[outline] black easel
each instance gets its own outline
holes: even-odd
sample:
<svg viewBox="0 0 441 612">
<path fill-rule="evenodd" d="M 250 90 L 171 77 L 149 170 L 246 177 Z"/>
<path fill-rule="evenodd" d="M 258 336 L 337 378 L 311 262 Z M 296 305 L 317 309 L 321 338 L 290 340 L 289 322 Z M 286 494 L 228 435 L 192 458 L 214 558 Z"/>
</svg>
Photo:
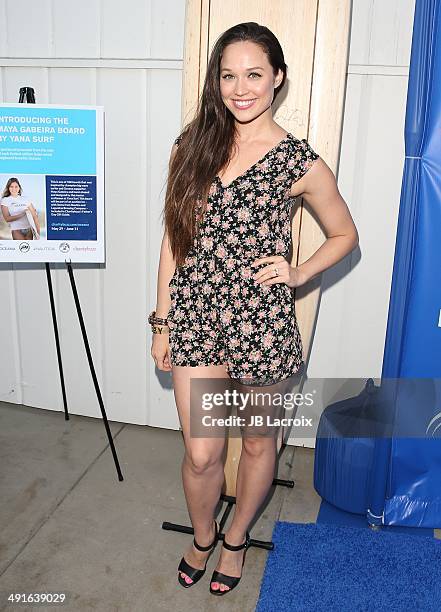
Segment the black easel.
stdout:
<svg viewBox="0 0 441 612">
<path fill-rule="evenodd" d="M 99 385 L 94 366 L 82 313 L 71 262 L 65 261 L 70 281 L 85 348 L 89 366 L 107 435 L 112 454 L 114 460 L 119 481 L 123 481 L 123 476 L 120 467 L 109 425 Z M 69 420 L 69 415 L 68 410 L 60 345 L 54 297 L 51 276 L 50 265 L 47 261 L 45 265 L 50 301 L 55 340 L 63 401 L 65 420 Z M 22 87 L 19 91 L 19 103 L 35 104 L 35 98 L 34 89 L 30 87 Z"/>
</svg>

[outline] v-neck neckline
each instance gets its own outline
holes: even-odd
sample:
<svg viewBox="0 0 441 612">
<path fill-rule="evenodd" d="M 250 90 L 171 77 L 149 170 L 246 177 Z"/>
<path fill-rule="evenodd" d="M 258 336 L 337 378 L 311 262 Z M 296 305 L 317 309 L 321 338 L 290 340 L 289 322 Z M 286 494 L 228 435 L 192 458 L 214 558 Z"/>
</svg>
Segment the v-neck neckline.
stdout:
<svg viewBox="0 0 441 612">
<path fill-rule="evenodd" d="M 221 179 L 217 173 L 215 178 L 223 189 L 227 189 L 231 187 L 236 181 L 242 178 L 248 174 L 254 168 L 261 163 L 273 152 L 282 144 L 289 139 L 293 137 L 293 136 L 289 131 L 285 137 L 281 140 L 269 150 L 259 159 L 242 173 L 236 177 L 226 185 L 223 184 Z"/>
</svg>

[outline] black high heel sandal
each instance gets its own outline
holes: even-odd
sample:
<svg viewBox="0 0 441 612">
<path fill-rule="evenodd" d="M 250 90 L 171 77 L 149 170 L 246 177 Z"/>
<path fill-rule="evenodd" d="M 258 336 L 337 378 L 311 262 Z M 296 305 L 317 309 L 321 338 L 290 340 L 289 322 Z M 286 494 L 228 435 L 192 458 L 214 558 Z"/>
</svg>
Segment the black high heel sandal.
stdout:
<svg viewBox="0 0 441 612">
<path fill-rule="evenodd" d="M 210 593 L 221 596 L 233 590 L 238 584 L 242 576 L 238 577 L 230 576 L 214 570 L 210 582 Z M 243 555 L 242 568 L 244 564 L 246 554 L 250 541 L 250 535 L 247 530 L 245 542 L 239 545 L 234 546 L 227 543 L 225 539 L 223 541 L 223 547 L 232 551 L 237 551 L 245 548 L 245 551 Z M 219 588 L 213 590 L 211 584 L 214 582 L 222 583 L 230 588 L 222 590 Z"/>
<path fill-rule="evenodd" d="M 178 567 L 178 582 L 185 588 L 191 587 L 201 579 L 205 572 L 208 559 L 210 555 L 208 555 L 204 569 L 200 569 L 194 568 L 187 563 L 183 556 Z M 218 539 L 218 533 L 219 533 L 217 521 L 215 519 L 215 535 L 212 543 L 207 546 L 202 546 L 198 544 L 194 537 L 193 544 L 198 550 L 205 552 L 216 547 Z M 181 570 L 183 572 L 192 579 L 192 583 L 187 583 L 180 573 Z"/>
</svg>

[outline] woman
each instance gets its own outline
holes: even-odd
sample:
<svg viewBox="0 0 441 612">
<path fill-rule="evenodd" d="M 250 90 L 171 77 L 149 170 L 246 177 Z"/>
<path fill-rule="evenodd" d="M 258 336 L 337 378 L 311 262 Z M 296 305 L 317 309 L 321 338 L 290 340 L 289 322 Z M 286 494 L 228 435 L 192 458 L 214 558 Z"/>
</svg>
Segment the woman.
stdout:
<svg viewBox="0 0 441 612">
<path fill-rule="evenodd" d="M 34 236 L 31 225 L 27 215 L 27 210 L 31 213 L 35 226 L 37 237 L 40 233 L 40 226 L 37 212 L 32 203 L 27 202 L 22 195 L 22 188 L 17 178 L 13 177 L 8 180 L 2 195 L 1 208 L 4 219 L 8 223 L 11 230 L 13 240 L 32 240 Z"/>
<path fill-rule="evenodd" d="M 302 350 L 291 292 L 346 256 L 358 244 L 358 234 L 346 204 L 340 194 L 332 171 L 307 143 L 282 129 L 272 118 L 272 103 L 285 82 L 287 69 L 280 44 L 270 30 L 253 22 L 236 25 L 221 35 L 213 48 L 196 117 L 184 130 L 172 149 L 165 205 L 165 227 L 160 256 L 156 310 L 148 317 L 154 331 L 151 354 L 159 370 L 172 371 L 175 397 L 185 444 L 182 472 L 184 489 L 195 537 L 179 564 L 178 581 L 187 588 L 202 578 L 208 557 L 217 542 L 218 526 L 213 517 L 224 480 L 223 463 L 224 437 L 190 437 L 190 378 L 233 379 L 245 389 L 276 389 L 302 366 Z M 244 436 L 237 478 L 235 514 L 226 534 L 209 591 L 222 596 L 238 584 L 249 540 L 248 528 L 265 498 L 273 481 L 277 447 L 276 436 Z M 326 232 L 327 240 L 306 262 L 294 268 L 286 258 L 291 236 L 290 212 L 293 198 L 303 196 L 315 212 Z"/>
</svg>

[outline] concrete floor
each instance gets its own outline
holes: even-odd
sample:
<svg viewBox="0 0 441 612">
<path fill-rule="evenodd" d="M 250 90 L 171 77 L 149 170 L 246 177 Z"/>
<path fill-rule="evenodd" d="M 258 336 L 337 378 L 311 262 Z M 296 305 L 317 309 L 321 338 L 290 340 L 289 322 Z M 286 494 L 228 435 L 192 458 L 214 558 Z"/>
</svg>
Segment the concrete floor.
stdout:
<svg viewBox="0 0 441 612">
<path fill-rule="evenodd" d="M 206 574 L 198 584 L 186 591 L 177 582 L 177 565 L 192 536 L 161 529 L 163 520 L 190 525 L 181 480 L 181 463 L 184 449 L 181 432 L 111 422 L 110 424 L 125 481 L 119 483 L 102 421 L 74 415 L 66 422 L 62 413 L 0 403 L 0 597 L 0 610 L 32 609 L 36 607 L 7 605 L 9 592 L 28 593 L 37 592 L 66 593 L 67 603 L 62 606 L 38 606 L 39 610 L 145 612 L 174 611 L 204 612 L 208 609 L 247 612 L 255 609 L 268 551 L 252 547 L 247 553 L 242 580 L 236 591 L 218 599 L 209 593 L 209 579 L 218 559 L 219 546 L 209 560 Z M 275 521 L 315 522 L 321 500 L 312 487 L 313 450 L 287 446 L 279 463 L 278 477 L 295 479 L 295 488 L 273 487 L 264 511 L 250 530 L 255 539 L 270 539 Z"/>
</svg>

